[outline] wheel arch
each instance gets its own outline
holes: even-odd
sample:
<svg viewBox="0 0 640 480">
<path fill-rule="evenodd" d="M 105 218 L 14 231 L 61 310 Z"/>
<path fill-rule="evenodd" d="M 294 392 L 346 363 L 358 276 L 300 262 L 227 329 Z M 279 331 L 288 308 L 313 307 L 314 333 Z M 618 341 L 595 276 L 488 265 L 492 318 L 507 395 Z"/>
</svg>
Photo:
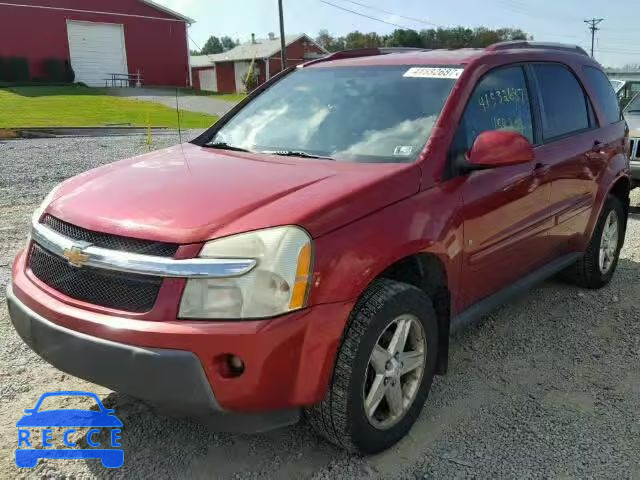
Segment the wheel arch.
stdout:
<svg viewBox="0 0 640 480">
<path fill-rule="evenodd" d="M 413 285 L 420 289 L 430 298 L 437 316 L 438 330 L 438 353 L 436 369 L 436 374 L 445 374 L 448 366 L 448 356 L 451 312 L 451 294 L 445 265 L 439 257 L 432 253 L 421 252 L 404 257 L 390 265 L 374 278 L 372 282 L 380 278 L 385 278 Z"/>
<path fill-rule="evenodd" d="M 632 182 L 630 176 L 621 171 L 616 174 L 606 175 L 611 179 L 607 182 L 601 182 L 601 187 L 596 195 L 596 199 L 594 203 L 594 208 L 587 229 L 585 237 L 585 247 L 589 243 L 607 199 L 608 195 L 612 195 L 620 200 L 624 208 L 625 214 L 628 214 L 630 205 L 629 195 L 632 188 Z M 626 216 L 625 218 L 625 228 L 626 226 Z"/>
</svg>

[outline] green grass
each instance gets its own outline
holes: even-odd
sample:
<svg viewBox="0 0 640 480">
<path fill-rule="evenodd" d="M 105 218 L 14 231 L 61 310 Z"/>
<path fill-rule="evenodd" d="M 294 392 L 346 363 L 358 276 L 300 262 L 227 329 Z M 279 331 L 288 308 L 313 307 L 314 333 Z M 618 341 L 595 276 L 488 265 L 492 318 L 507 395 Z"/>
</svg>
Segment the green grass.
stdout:
<svg viewBox="0 0 640 480">
<path fill-rule="evenodd" d="M 212 96 L 213 98 L 227 101 L 237 103 L 243 100 L 247 95 L 248 94 L 242 93 L 237 93 L 233 94 L 213 94 Z"/>
<path fill-rule="evenodd" d="M 0 128 L 37 127 L 54 127 L 59 126 L 68 127 L 122 125 L 164 127 L 178 127 L 177 113 L 174 109 L 155 103 L 105 95 L 104 90 L 75 85 L 73 86 L 39 86 L 0 88 Z M 217 117 L 200 113 L 180 111 L 181 128 L 206 128 L 216 121 Z"/>
</svg>

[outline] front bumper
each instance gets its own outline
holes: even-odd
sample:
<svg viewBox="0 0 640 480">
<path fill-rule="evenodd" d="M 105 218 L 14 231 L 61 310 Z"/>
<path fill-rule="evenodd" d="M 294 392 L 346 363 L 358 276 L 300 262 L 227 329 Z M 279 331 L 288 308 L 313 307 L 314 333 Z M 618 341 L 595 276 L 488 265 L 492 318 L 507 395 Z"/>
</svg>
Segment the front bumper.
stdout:
<svg viewBox="0 0 640 480">
<path fill-rule="evenodd" d="M 49 363 L 70 374 L 107 387 L 113 390 L 124 392 L 141 399 L 169 405 L 181 405 L 185 411 L 208 412 L 224 411 L 214 397 L 199 360 L 193 353 L 178 350 L 142 348 L 110 341 L 77 332 L 52 323 L 32 310 L 15 297 L 10 284 L 5 295 L 11 320 L 18 334 L 36 353 Z"/>
<path fill-rule="evenodd" d="M 631 160 L 630 163 L 630 167 L 632 175 L 632 178 L 634 182 L 640 182 L 640 160 Z"/>
<path fill-rule="evenodd" d="M 269 320 L 239 321 L 195 321 L 179 320 L 162 310 L 143 317 L 121 315 L 116 311 L 94 311 L 34 280 L 25 263 L 25 254 L 21 253 L 14 263 L 7 299 L 12 320 L 17 331 L 35 351 L 53 365 L 71 374 L 174 411 L 199 416 L 217 414 L 210 422 L 222 431 L 228 429 L 219 424 L 218 417 L 229 418 L 235 427 L 247 419 L 258 428 L 231 428 L 238 431 L 267 429 L 271 424 L 282 425 L 297 420 L 300 407 L 317 403 L 325 397 L 345 323 L 353 306 L 352 302 L 320 305 Z M 221 364 L 228 354 L 236 355 L 244 361 L 245 369 L 242 375 L 231 378 Z M 264 412 L 270 412 L 268 421 L 264 422 Z"/>
<path fill-rule="evenodd" d="M 247 432 L 264 431 L 295 423 L 299 420 L 299 409 L 294 408 L 263 413 L 239 414 L 225 411 L 216 400 L 198 357 L 191 352 L 166 349 L 144 348 L 109 341 L 74 331 L 52 323 L 29 308 L 17 299 L 9 285 L 6 295 L 10 318 L 18 334 L 42 358 L 62 371 L 168 409 L 172 412 L 197 417 L 206 417 L 208 422 L 218 430 Z"/>
</svg>

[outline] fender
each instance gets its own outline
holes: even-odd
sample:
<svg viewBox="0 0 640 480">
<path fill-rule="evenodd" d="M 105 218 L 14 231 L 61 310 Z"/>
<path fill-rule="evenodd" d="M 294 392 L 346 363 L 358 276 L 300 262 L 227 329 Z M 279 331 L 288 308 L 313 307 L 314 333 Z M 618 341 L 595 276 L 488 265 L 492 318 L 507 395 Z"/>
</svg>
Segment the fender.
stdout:
<svg viewBox="0 0 640 480">
<path fill-rule="evenodd" d="M 412 255 L 423 253 L 433 254 L 441 261 L 446 272 L 449 289 L 453 292 L 457 291 L 463 249 L 462 218 L 459 210 L 462 204 L 459 189 L 437 186 L 425 190 L 316 239 L 316 272 L 309 300 L 310 305 L 356 300 L 377 277 L 395 263 Z"/>
<path fill-rule="evenodd" d="M 630 187 L 631 183 L 629 165 L 626 155 L 619 153 L 614 156 L 608 164 L 606 168 L 598 182 L 599 187 L 594 200 L 592 212 L 585 232 L 583 250 L 586 250 L 592 236 L 608 195 L 619 180 L 624 179 Z"/>
</svg>

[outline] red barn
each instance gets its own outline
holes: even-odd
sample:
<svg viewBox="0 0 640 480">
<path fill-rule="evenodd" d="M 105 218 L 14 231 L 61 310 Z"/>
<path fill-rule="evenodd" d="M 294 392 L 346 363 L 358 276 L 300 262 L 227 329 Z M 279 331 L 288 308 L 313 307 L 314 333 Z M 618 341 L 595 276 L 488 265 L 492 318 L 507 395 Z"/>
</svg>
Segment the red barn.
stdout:
<svg viewBox="0 0 640 480">
<path fill-rule="evenodd" d="M 105 81 L 112 73 L 123 74 L 141 74 L 144 85 L 171 86 L 190 86 L 190 74 L 187 29 L 192 20 L 149 0 L 9 0 L 0 2 L 0 57 L 6 59 L 12 57 L 23 57 L 28 60 L 31 78 L 45 77 L 45 60 L 70 60 L 78 81 L 93 86 L 105 86 Z"/>
<path fill-rule="evenodd" d="M 243 78 L 246 76 L 252 62 L 255 61 L 255 66 L 259 74 L 259 82 L 262 83 L 277 73 L 281 71 L 281 44 L 280 39 L 271 34 L 268 39 L 256 39 L 252 37 L 251 41 L 219 54 L 191 56 L 192 75 L 194 88 L 223 93 L 232 93 L 239 92 L 244 90 Z M 326 50 L 305 34 L 285 37 L 287 65 L 295 65 L 328 54 Z"/>
</svg>

